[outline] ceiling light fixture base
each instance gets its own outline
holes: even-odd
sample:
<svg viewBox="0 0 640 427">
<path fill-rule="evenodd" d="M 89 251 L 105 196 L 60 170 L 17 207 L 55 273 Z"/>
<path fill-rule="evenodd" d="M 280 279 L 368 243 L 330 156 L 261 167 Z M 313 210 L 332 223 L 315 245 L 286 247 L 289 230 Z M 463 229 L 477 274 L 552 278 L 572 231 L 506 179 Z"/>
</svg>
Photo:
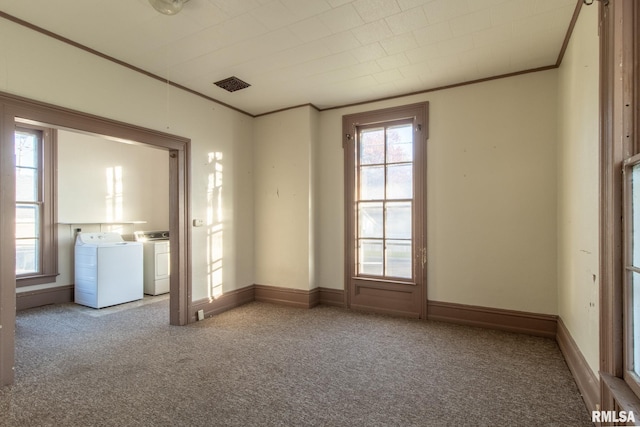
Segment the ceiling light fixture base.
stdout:
<svg viewBox="0 0 640 427">
<path fill-rule="evenodd" d="M 149 2 L 153 7 L 154 9 L 163 14 L 168 15 L 174 15 L 178 13 L 182 10 L 183 5 L 190 0 L 149 0 Z"/>
</svg>

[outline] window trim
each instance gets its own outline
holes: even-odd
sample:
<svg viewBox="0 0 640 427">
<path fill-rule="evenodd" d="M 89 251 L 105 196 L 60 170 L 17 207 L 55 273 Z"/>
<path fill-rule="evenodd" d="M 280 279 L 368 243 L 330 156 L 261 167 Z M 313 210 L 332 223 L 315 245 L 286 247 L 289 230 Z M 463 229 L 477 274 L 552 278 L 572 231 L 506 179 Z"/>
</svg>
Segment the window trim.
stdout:
<svg viewBox="0 0 640 427">
<path fill-rule="evenodd" d="M 58 269 L 57 215 L 57 133 L 57 129 L 16 121 L 15 130 L 22 129 L 26 131 L 35 130 L 40 131 L 42 136 L 39 152 L 39 182 L 42 204 L 40 231 L 40 272 L 33 274 L 27 274 L 16 276 L 16 287 L 22 287 L 41 284 L 53 283 L 59 274 Z"/>
<path fill-rule="evenodd" d="M 600 277 L 600 408 L 590 408 L 605 411 L 629 411 L 640 412 L 640 382 L 627 371 L 631 348 L 628 334 L 629 308 L 628 292 L 626 292 L 626 267 L 624 263 L 627 250 L 624 233 L 628 228 L 620 218 L 627 217 L 623 173 L 625 163 L 633 162 L 634 155 L 640 152 L 638 133 L 640 129 L 640 71 L 637 66 L 640 59 L 640 7 L 635 0 L 620 0 L 616 1 L 599 2 L 600 52 Z"/>
</svg>

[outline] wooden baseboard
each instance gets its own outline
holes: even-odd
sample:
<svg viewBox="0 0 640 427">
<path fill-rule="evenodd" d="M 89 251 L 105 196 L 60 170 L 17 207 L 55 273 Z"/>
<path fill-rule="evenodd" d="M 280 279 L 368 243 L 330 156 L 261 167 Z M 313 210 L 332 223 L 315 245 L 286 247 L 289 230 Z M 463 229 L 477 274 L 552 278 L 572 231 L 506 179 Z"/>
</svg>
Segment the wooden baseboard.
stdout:
<svg viewBox="0 0 640 427">
<path fill-rule="evenodd" d="M 557 316 L 500 309 L 443 302 L 429 301 L 427 311 L 429 320 L 441 321 L 486 328 L 546 337 L 555 339 L 557 326 Z"/>
<path fill-rule="evenodd" d="M 37 290 L 22 292 L 16 292 L 16 311 L 52 304 L 68 303 L 74 301 L 74 285 L 65 285 L 56 287 L 48 288 Z"/>
<path fill-rule="evenodd" d="M 345 294 L 344 290 L 340 289 L 335 289 L 319 287 L 319 303 L 321 304 L 334 306 L 341 307 L 345 307 Z"/>
<path fill-rule="evenodd" d="M 255 293 L 255 300 L 257 301 L 273 303 L 296 307 L 303 308 L 311 308 L 319 304 L 320 300 L 320 292 L 318 288 L 315 288 L 311 290 L 303 290 L 256 284 L 254 285 Z"/>
<path fill-rule="evenodd" d="M 557 335 L 556 339 L 561 351 L 574 378 L 581 394 L 589 411 L 595 411 L 600 402 L 600 384 L 598 379 L 589 366 L 580 350 L 568 331 L 561 318 L 558 319 Z"/>
<path fill-rule="evenodd" d="M 254 285 L 255 291 L 255 300 L 260 301 L 286 305 L 303 308 L 312 308 L 319 304 L 341 307 L 345 307 L 345 299 L 344 290 L 320 287 L 309 290 L 302 290 L 262 285 Z"/>
<path fill-rule="evenodd" d="M 210 317 L 240 306 L 247 303 L 254 301 L 254 286 L 253 285 L 228 292 L 216 299 L 194 302 L 192 306 L 192 313 L 188 313 L 191 317 L 191 321 L 196 321 L 198 310 L 203 310 L 205 317 Z"/>
<path fill-rule="evenodd" d="M 206 318 L 256 300 L 304 308 L 311 308 L 319 304 L 323 304 L 335 306 L 344 307 L 344 291 L 339 289 L 321 288 L 316 288 L 308 291 L 261 285 L 253 285 L 228 292 L 217 299 L 197 301 L 192 306 L 191 319 L 196 320 L 198 310 L 203 310 Z M 16 293 L 16 310 L 22 310 L 52 304 L 74 302 L 74 285 L 66 285 L 59 287 Z"/>
</svg>

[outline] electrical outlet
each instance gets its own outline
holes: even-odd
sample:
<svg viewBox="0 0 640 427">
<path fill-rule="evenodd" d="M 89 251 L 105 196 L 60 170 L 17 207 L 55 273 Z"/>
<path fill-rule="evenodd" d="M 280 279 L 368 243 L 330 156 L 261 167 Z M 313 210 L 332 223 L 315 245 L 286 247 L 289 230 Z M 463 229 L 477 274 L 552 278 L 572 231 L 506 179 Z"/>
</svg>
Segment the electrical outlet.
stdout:
<svg viewBox="0 0 640 427">
<path fill-rule="evenodd" d="M 204 312 L 201 308 L 201 310 L 198 310 L 197 314 L 198 320 L 199 321 L 204 320 Z"/>
<path fill-rule="evenodd" d="M 193 226 L 196 227 L 202 227 L 204 225 L 204 221 L 201 219 L 193 219 Z"/>
</svg>

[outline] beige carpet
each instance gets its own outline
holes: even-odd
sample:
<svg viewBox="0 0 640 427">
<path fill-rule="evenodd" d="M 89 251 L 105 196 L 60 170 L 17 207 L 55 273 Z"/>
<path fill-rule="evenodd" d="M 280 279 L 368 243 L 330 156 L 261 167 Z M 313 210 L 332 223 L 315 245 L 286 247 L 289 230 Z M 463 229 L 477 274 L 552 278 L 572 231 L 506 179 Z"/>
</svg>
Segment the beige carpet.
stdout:
<svg viewBox="0 0 640 427">
<path fill-rule="evenodd" d="M 70 304 L 43 307 L 18 313 L 16 336 L 17 353 L 16 384 L 0 390 L 0 426 L 546 426 L 591 426 L 584 403 L 554 340 L 440 323 L 363 314 L 326 306 L 305 310 L 255 302 L 186 327 L 168 326 L 168 299 L 162 298 L 141 304 L 108 309 L 97 316 L 95 311 Z"/>
</svg>

